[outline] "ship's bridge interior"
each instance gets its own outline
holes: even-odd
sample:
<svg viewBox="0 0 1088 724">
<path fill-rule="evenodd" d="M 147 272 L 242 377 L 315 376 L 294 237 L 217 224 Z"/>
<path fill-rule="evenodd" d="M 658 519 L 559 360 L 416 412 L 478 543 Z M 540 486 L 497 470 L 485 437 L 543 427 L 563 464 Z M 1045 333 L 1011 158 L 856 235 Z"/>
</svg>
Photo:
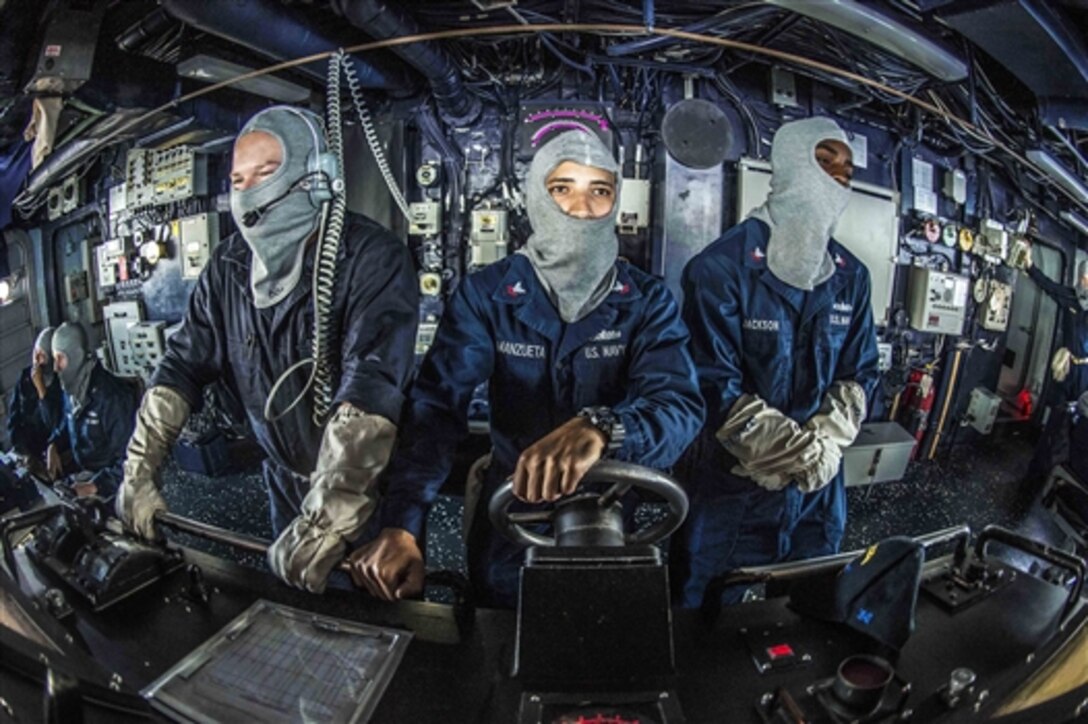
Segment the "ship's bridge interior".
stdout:
<svg viewBox="0 0 1088 724">
<path fill-rule="evenodd" d="M 9 422 L 0 432 L 0 721 L 738 722 L 1071 721 L 1088 716 L 1088 603 L 1082 594 L 1088 533 L 1088 10 L 1079 0 L 450 0 L 0 0 L 0 411 Z M 548 398 L 565 378 L 509 391 L 500 374 L 520 375 L 551 347 L 510 337 L 502 315 L 542 283 L 551 317 L 565 313 L 533 247 L 547 241 L 530 186 L 536 152 L 569 133 L 611 153 L 612 238 L 621 270 L 611 294 L 667 299 L 674 327 L 593 328 L 583 361 L 623 358 L 592 384 L 633 390 L 637 353 L 681 333 L 700 418 L 685 439 L 681 421 L 636 427 L 622 397 L 576 411 L 613 449 L 587 474 L 604 492 L 573 495 L 542 512 L 524 512 L 520 472 L 494 481 L 510 439 L 574 412 Z M 364 362 L 319 347 L 328 323 L 343 332 L 353 322 L 334 300 L 361 295 L 397 263 L 406 275 L 407 321 L 383 340 L 403 347 L 394 420 L 399 441 L 385 474 L 347 475 L 377 502 L 397 500 L 405 455 L 442 463 L 413 532 L 426 569 L 421 594 L 385 597 L 358 561 L 388 517 L 365 507 L 320 593 L 300 589 L 267 552 L 283 544 L 270 465 L 301 482 L 288 523 L 316 478 L 342 373 Z M 838 298 L 828 318 L 851 329 L 809 354 L 810 338 L 751 300 L 705 308 L 692 269 L 725 250 L 736 229 L 773 229 L 735 262 L 745 272 L 788 264 L 764 253 L 784 225 L 774 209 L 792 165 L 771 166 L 778 130 L 814 117 L 832 122 L 852 169 L 820 246 L 840 271 L 855 263 L 866 285 L 851 305 Z M 697 563 L 782 534 L 799 480 L 751 487 L 782 494 L 763 529 L 721 492 L 745 461 L 724 433 L 734 409 L 716 409 L 720 364 L 737 374 L 735 395 L 793 385 L 781 405 L 835 382 L 864 387 L 862 412 L 821 484 L 830 547 L 723 562 L 693 603 L 681 593 Z M 314 273 L 292 280 L 312 303 L 300 342 L 277 333 L 230 339 L 246 312 L 229 306 L 227 270 L 276 215 L 319 175 L 329 182 L 313 227 Z M 315 145 L 306 176 L 243 215 L 238 141 L 253 116 L 282 105 L 303 111 Z M 233 360 L 198 385 L 154 470 L 157 540 L 140 535 L 129 508 L 152 391 L 184 373 L 183 353 Z M 71 331 L 120 398 L 85 451 L 87 392 L 56 362 Z M 495 603 L 472 556 L 481 529 L 520 549 L 509 604 Z M 470 336 L 457 336 L 472 294 L 501 278 L 479 330 L 495 343 L 493 375 L 476 380 Z M 57 376 L 57 413 L 33 451 L 23 410 L 46 404 L 45 384 Z M 663 465 L 628 454 L 642 434 L 683 441 Z M 435 399 L 469 378 L 447 444 Z M 392 251 L 355 276 L 349 259 L 371 253 L 356 233 L 362 223 Z M 716 504 L 744 535 L 713 542 L 704 513 Z M 728 450 L 731 462 L 699 467 L 702 444 Z M 198 321 L 225 341 L 192 352 Z M 297 430 L 282 422 L 301 400 L 314 419 Z M 824 372 L 824 353 L 869 373 Z M 758 338 L 781 353 L 725 350 Z M 308 435 L 314 449 L 293 460 L 283 452 Z M 511 276 L 529 258 L 538 275 Z M 873 615 L 893 633 L 866 630 Z"/>
</svg>

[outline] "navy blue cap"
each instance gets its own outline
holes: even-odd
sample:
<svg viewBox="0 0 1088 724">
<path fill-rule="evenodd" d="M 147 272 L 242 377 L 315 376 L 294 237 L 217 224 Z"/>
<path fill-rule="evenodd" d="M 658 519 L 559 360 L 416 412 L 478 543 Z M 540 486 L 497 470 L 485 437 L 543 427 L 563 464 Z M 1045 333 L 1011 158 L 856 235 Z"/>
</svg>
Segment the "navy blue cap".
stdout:
<svg viewBox="0 0 1088 724">
<path fill-rule="evenodd" d="M 910 537 L 892 537 L 870 547 L 836 573 L 809 578 L 792 585 L 790 593 L 790 606 L 801 614 L 847 625 L 894 649 L 900 649 L 912 633 L 924 555 L 924 547 Z"/>
</svg>

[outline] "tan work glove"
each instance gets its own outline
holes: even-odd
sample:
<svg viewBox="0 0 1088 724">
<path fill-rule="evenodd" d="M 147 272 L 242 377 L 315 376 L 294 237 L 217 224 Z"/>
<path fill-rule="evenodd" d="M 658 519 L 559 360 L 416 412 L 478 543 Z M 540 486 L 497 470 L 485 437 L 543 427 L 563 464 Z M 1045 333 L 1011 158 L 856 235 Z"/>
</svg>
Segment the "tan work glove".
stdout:
<svg viewBox="0 0 1088 724">
<path fill-rule="evenodd" d="M 1062 347 L 1054 353 L 1051 364 L 1051 369 L 1053 377 L 1056 382 L 1063 382 L 1067 377 L 1070 370 L 1073 357 L 1071 352 L 1068 348 Z"/>
<path fill-rule="evenodd" d="M 1057 350 L 1052 358 L 1051 367 L 1053 377 L 1056 382 L 1062 382 L 1067 378 L 1073 364 L 1074 365 L 1083 365 L 1088 364 L 1088 357 L 1080 358 L 1075 357 L 1068 348 L 1062 347 Z"/>
<path fill-rule="evenodd" d="M 57 445 L 55 443 L 48 445 L 46 457 L 46 470 L 48 479 L 52 481 L 58 480 L 63 475 L 63 463 L 62 456 Z"/>
<path fill-rule="evenodd" d="M 326 427 L 314 471 L 310 477 L 310 489 L 303 501 L 301 513 L 281 534 L 268 550 L 267 559 L 271 570 L 287 584 L 315 593 L 324 592 L 328 575 L 344 557 L 348 541 L 357 536 L 376 506 L 376 496 L 370 492 L 373 483 L 389 460 L 395 440 L 396 426 L 384 417 L 368 414 L 346 403 L 340 406 Z"/>
<path fill-rule="evenodd" d="M 734 405 L 725 422 L 716 434 L 718 440 L 738 461 L 732 472 L 752 479 L 767 490 L 778 490 L 788 485 L 796 470 L 812 465 L 821 452 L 811 444 L 816 440 L 816 433 L 801 428 L 795 421 L 769 405 L 758 396 L 745 394 Z"/>
<path fill-rule="evenodd" d="M 154 540 L 159 537 L 154 522 L 155 513 L 168 508 L 158 489 L 161 464 L 170 451 L 190 413 L 190 405 L 178 392 L 166 386 L 154 386 L 145 393 L 138 412 L 134 432 L 128 444 L 123 470 L 123 480 L 117 494 L 116 505 L 117 515 L 128 528 L 147 540 Z"/>
<path fill-rule="evenodd" d="M 856 381 L 841 381 L 833 384 L 826 394 L 818 412 L 804 424 L 803 429 L 814 432 L 816 436 L 814 443 L 819 452 L 812 463 L 798 470 L 796 481 L 803 492 L 812 492 L 826 486 L 837 474 L 841 465 L 842 450 L 852 444 L 860 431 L 861 423 L 865 415 L 867 402 L 864 390 Z"/>
</svg>

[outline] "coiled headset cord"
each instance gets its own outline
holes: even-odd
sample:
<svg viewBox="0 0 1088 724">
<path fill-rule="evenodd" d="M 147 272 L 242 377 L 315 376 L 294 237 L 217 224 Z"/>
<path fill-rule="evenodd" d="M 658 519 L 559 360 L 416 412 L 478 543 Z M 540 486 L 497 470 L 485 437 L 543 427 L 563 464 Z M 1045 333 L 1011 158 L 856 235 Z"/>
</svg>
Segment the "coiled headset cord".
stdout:
<svg viewBox="0 0 1088 724">
<path fill-rule="evenodd" d="M 405 217 L 409 216 L 408 205 L 391 172 L 369 112 L 363 99 L 355 69 L 341 49 L 330 57 L 327 76 L 326 100 L 327 126 L 326 133 L 329 150 L 337 161 L 337 178 L 332 182 L 333 200 L 323 204 L 320 214 L 319 240 L 312 280 L 314 315 L 311 356 L 291 365 L 273 384 L 264 408 L 264 418 L 270 422 L 276 422 L 297 406 L 312 387 L 314 395 L 312 419 L 315 426 L 322 426 L 332 404 L 335 365 L 333 361 L 335 338 L 332 316 L 333 297 L 337 275 L 337 259 L 345 223 L 346 203 L 343 182 L 343 153 L 342 116 L 339 85 L 341 74 L 345 77 L 365 137 L 391 195 Z M 305 387 L 286 408 L 273 414 L 273 403 L 282 385 L 289 376 L 307 365 L 312 367 Z"/>
</svg>

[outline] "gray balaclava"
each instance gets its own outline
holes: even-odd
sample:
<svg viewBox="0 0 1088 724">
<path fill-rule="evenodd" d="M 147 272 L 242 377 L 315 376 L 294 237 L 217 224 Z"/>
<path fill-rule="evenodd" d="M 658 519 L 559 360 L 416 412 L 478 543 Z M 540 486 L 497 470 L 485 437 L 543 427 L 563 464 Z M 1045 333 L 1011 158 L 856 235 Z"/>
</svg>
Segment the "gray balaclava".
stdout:
<svg viewBox="0 0 1088 724">
<path fill-rule="evenodd" d="M 1075 288 L 1079 304 L 1084 311 L 1088 311 L 1088 286 L 1086 286 L 1086 279 L 1088 279 L 1088 259 L 1080 262 L 1078 266 L 1078 275 Z"/>
<path fill-rule="evenodd" d="M 302 271 L 307 238 L 318 228 L 321 204 L 313 199 L 307 187 L 322 181 L 314 172 L 316 156 L 327 149 L 320 118 L 313 113 L 287 106 L 275 106 L 257 113 L 243 127 L 238 138 L 257 130 L 269 133 L 279 141 L 283 155 L 282 164 L 272 175 L 257 185 L 242 191 L 232 190 L 230 196 L 232 216 L 241 234 L 253 252 L 250 281 L 255 307 L 264 308 L 274 305 L 286 297 L 298 284 Z M 247 212 L 259 214 L 256 222 L 248 226 L 243 222 Z M 329 184 L 335 179 L 325 179 Z"/>
<path fill-rule="evenodd" d="M 815 157 L 816 146 L 823 140 L 837 140 L 848 144 L 847 136 L 833 120 L 821 116 L 783 124 L 774 135 L 771 154 L 772 167 L 771 192 L 765 204 L 750 215 L 767 223 L 771 230 L 767 253 L 768 268 L 780 280 L 794 287 L 808 291 L 829 278 L 834 272 L 834 265 L 827 248 L 833 230 L 849 201 L 850 191 L 825 172 Z"/>
<path fill-rule="evenodd" d="M 31 365 L 34 366 L 34 355 L 39 348 L 46 354 L 46 361 L 42 368 L 43 381 L 47 387 L 52 384 L 54 373 L 54 359 L 52 353 L 52 340 L 54 332 L 54 328 L 50 326 L 43 328 L 36 339 L 32 351 Z"/>
<path fill-rule="evenodd" d="M 95 357 L 91 350 L 84 330 L 81 325 L 64 322 L 56 329 L 52 337 L 52 351 L 55 359 L 58 354 L 64 354 L 67 359 L 67 367 L 58 373 L 62 388 L 71 399 L 76 411 L 85 403 L 91 374 L 95 363 Z"/>
<path fill-rule="evenodd" d="M 563 320 L 569 324 L 583 318 L 599 305 L 610 292 L 615 278 L 615 264 L 618 254 L 618 240 L 615 233 L 620 177 L 618 164 L 610 151 L 594 133 L 572 129 L 557 136 L 542 146 L 533 157 L 526 179 L 526 206 L 533 233 L 520 253 L 528 257 Z M 616 197 L 609 215 L 595 219 L 581 219 L 565 214 L 546 189 L 546 178 L 565 160 L 611 172 L 616 180 Z"/>
</svg>

